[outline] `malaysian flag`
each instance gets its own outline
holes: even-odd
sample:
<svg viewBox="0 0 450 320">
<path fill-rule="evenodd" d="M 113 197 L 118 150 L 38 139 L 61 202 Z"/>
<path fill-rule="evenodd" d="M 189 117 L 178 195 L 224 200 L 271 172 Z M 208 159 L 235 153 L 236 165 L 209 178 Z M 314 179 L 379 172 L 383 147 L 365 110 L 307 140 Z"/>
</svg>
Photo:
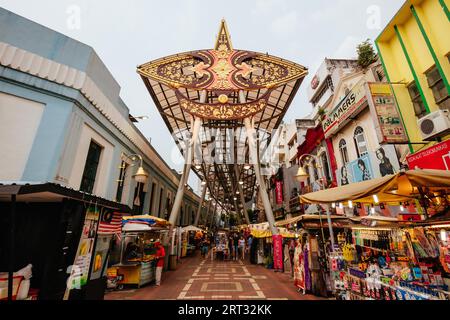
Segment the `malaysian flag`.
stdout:
<svg viewBox="0 0 450 320">
<path fill-rule="evenodd" d="M 120 240 L 121 234 L 122 222 L 122 218 L 123 214 L 119 212 L 112 212 L 108 211 L 110 212 L 105 212 L 102 216 L 102 218 L 99 225 L 98 232 L 99 235 L 110 234 L 115 234 Z"/>
</svg>

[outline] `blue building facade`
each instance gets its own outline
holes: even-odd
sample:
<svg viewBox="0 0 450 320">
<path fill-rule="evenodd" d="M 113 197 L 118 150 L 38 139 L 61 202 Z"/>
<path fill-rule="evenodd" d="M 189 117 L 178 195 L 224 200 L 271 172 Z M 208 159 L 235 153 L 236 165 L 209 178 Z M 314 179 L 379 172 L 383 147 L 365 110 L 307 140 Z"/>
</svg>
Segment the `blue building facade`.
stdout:
<svg viewBox="0 0 450 320">
<path fill-rule="evenodd" d="M 110 200 L 114 200 L 134 207 L 136 213 L 149 213 L 156 216 L 167 217 L 174 199 L 180 176 L 169 167 L 129 118 L 129 110 L 120 97 L 120 86 L 91 47 L 10 12 L 0 7 L 0 149 L 2 154 L 0 162 L 0 181 L 54 182 L 78 190 L 85 191 Z M 199 204 L 199 197 L 189 190 L 185 195 L 179 224 L 186 225 L 192 223 Z M 144 169 L 150 174 L 146 184 L 138 185 L 132 177 L 139 165 L 126 157 L 134 154 L 143 155 Z"/>
</svg>

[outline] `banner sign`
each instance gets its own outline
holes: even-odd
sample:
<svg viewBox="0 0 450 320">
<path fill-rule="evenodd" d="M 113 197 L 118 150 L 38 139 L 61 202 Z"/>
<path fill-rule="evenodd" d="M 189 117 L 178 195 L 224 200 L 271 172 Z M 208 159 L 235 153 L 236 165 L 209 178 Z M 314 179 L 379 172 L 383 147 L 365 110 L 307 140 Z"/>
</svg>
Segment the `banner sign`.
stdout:
<svg viewBox="0 0 450 320">
<path fill-rule="evenodd" d="M 70 275 L 67 283 L 67 287 L 65 295 L 65 299 L 68 298 L 69 291 L 72 289 L 79 289 L 87 284 L 92 255 L 93 255 L 95 238 L 97 234 L 97 227 L 100 215 L 98 208 L 89 207 L 86 213 L 83 227 L 75 259 L 70 271 Z"/>
<path fill-rule="evenodd" d="M 274 235 L 272 236 L 273 240 L 273 253 L 274 269 L 278 270 L 282 270 L 283 268 L 283 255 L 282 251 L 283 249 L 282 242 L 283 240 L 282 235 Z"/>
<path fill-rule="evenodd" d="M 276 194 L 276 203 L 280 205 L 281 204 L 283 204 L 283 188 L 282 181 L 276 181 L 276 186 L 275 190 Z"/>
<path fill-rule="evenodd" d="M 367 101 L 366 90 L 363 82 L 361 82 L 356 85 L 353 88 L 347 95 L 326 117 L 322 123 L 324 133 L 326 139 L 332 135 L 340 128 L 348 122 L 349 118 L 353 115 L 358 111 L 360 111 L 360 107 Z"/>
<path fill-rule="evenodd" d="M 421 169 L 429 169 L 446 170 L 450 170 L 450 139 L 443 142 L 421 151 L 407 157 L 407 162 L 410 169 L 420 168 Z"/>
<path fill-rule="evenodd" d="M 375 123 L 378 139 L 381 144 L 392 143 L 405 143 L 409 141 L 402 121 L 394 95 L 389 84 L 385 83 L 366 83 L 367 92 L 369 92 L 370 97 L 368 100 L 371 113 L 373 118 L 378 120 Z"/>
</svg>

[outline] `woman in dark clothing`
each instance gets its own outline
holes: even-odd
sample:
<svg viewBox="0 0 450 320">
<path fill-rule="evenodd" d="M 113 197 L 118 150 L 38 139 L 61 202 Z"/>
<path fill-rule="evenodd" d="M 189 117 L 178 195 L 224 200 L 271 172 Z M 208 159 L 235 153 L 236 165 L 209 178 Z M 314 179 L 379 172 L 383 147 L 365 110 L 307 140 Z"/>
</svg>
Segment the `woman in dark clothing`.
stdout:
<svg viewBox="0 0 450 320">
<path fill-rule="evenodd" d="M 393 166 L 390 161 L 389 158 L 387 158 L 385 154 L 385 150 L 382 148 L 381 148 L 376 151 L 376 155 L 377 157 L 380 161 L 379 168 L 381 176 L 383 177 L 387 175 L 391 175 L 395 173 Z"/>
<path fill-rule="evenodd" d="M 365 162 L 361 159 L 359 159 L 358 162 L 358 166 L 362 173 L 362 181 L 367 181 L 372 179 L 370 174 L 366 166 Z"/>
<path fill-rule="evenodd" d="M 347 168 L 344 165 L 341 169 L 341 185 L 347 185 L 349 184 Z"/>
</svg>

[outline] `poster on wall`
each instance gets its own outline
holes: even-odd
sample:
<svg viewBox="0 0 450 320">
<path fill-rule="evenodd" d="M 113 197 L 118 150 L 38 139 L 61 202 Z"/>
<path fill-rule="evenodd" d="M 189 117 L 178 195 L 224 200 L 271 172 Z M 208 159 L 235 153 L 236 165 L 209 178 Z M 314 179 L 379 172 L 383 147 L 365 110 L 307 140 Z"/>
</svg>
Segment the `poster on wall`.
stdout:
<svg viewBox="0 0 450 320">
<path fill-rule="evenodd" d="M 351 183 L 353 183 L 353 178 L 351 172 L 349 172 L 348 167 L 348 165 L 345 165 L 337 169 L 336 175 L 338 184 L 340 186 L 342 186 L 347 185 Z"/>
<path fill-rule="evenodd" d="M 370 96 L 368 100 L 371 113 L 374 119 L 378 119 L 375 122 L 375 126 L 379 142 L 383 144 L 390 143 L 404 143 L 408 142 L 408 139 L 394 95 L 389 84 L 385 83 L 368 83 L 366 84 L 368 92 L 370 92 Z"/>
<path fill-rule="evenodd" d="M 348 168 L 352 178 L 352 182 L 359 182 L 366 181 L 370 180 L 374 178 L 374 175 L 369 155 L 364 155 L 358 159 L 349 163 Z"/>
<path fill-rule="evenodd" d="M 97 231 L 97 226 L 99 218 L 99 210 L 96 208 L 90 207 L 86 213 L 85 220 L 79 244 L 69 280 L 68 285 L 68 289 L 81 289 L 87 282 L 89 273 L 89 269 L 91 261 L 95 239 Z"/>
<path fill-rule="evenodd" d="M 371 161 L 373 167 L 374 177 L 378 178 L 393 174 L 398 173 L 400 169 L 400 165 L 394 145 L 385 145 L 377 149 L 374 153 L 370 153 Z"/>
<path fill-rule="evenodd" d="M 91 280 L 95 280 L 100 278 L 106 274 L 106 268 L 108 257 L 108 253 L 110 246 L 112 235 L 99 235 L 93 257 L 93 264 L 90 277 Z"/>
<path fill-rule="evenodd" d="M 400 169 L 400 165 L 394 145 L 385 145 L 356 160 L 349 163 L 345 166 L 339 167 L 336 173 L 339 186 L 347 185 L 356 182 L 366 181 L 371 179 L 378 178 L 397 173 Z"/>
</svg>

